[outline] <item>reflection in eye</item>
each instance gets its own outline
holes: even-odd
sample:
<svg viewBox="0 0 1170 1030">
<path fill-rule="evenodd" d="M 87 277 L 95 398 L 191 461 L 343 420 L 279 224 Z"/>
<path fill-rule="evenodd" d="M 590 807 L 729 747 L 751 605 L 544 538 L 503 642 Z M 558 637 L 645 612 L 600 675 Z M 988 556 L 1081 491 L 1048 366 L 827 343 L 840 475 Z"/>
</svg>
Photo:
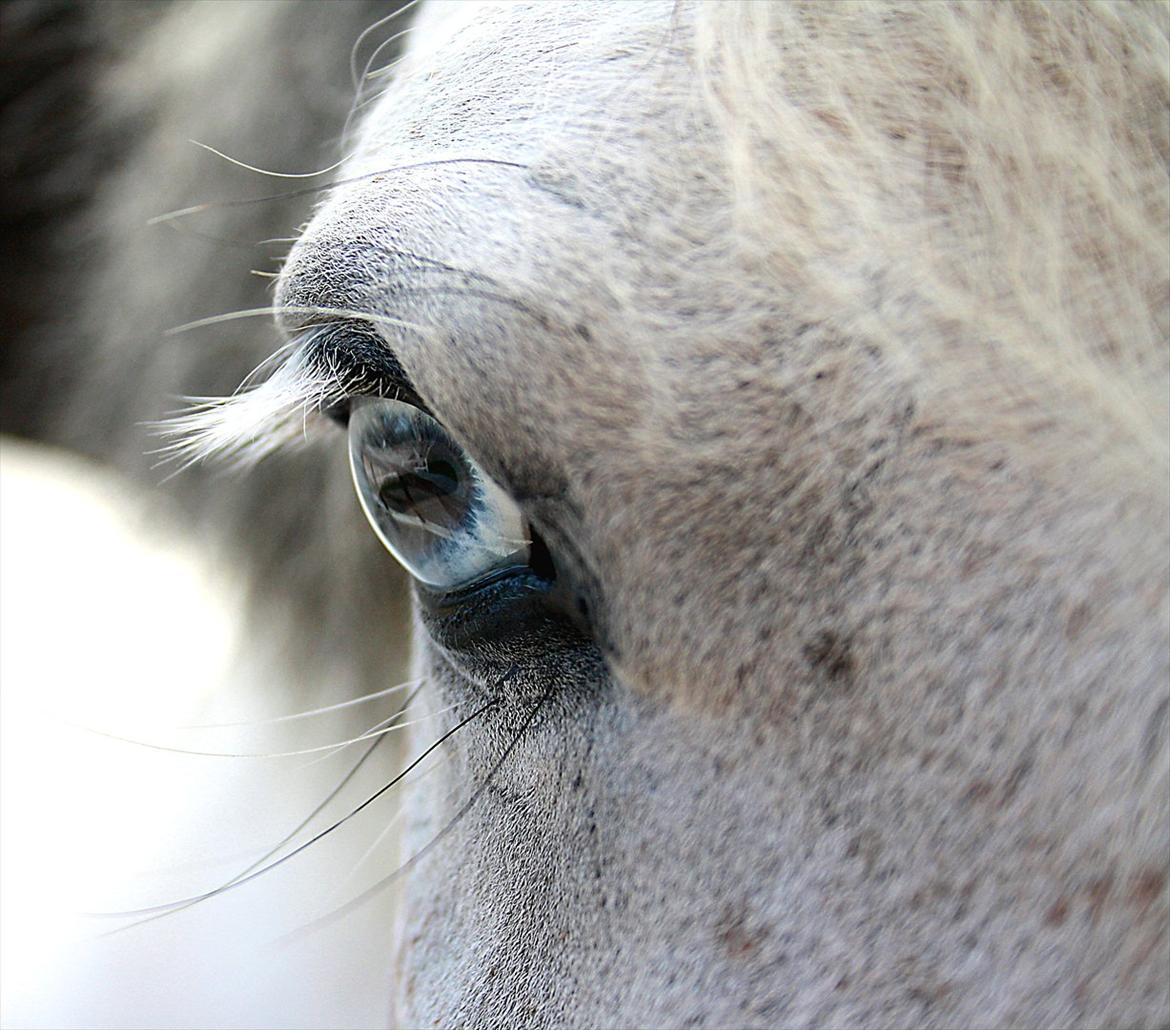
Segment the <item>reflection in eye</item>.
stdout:
<svg viewBox="0 0 1170 1030">
<path fill-rule="evenodd" d="M 498 569 L 526 564 L 531 540 L 523 517 L 516 505 L 473 461 L 434 419 L 409 404 L 382 398 L 355 398 L 349 415 L 349 453 L 354 482 L 366 516 L 384 545 L 418 581 L 444 590 L 466 585 Z"/>
</svg>

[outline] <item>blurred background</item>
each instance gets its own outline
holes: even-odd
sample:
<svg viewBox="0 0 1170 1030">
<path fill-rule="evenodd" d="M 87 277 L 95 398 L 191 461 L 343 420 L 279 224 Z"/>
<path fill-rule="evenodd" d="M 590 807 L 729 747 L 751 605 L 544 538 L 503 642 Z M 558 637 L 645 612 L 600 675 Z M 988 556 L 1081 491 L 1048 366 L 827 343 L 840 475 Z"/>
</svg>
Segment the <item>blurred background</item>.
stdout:
<svg viewBox="0 0 1170 1030">
<path fill-rule="evenodd" d="M 0 447 L 0 978 L 4 1027 L 387 1026 L 390 898 L 363 907 L 340 924 L 298 935 L 296 930 L 358 892 L 395 861 L 394 840 L 382 840 L 363 866 L 357 863 L 394 816 L 393 798 L 288 864 L 228 895 L 108 937 L 102 934 L 133 920 L 85 917 L 82 913 L 131 909 L 204 892 L 238 873 L 298 824 L 344 774 L 353 752 L 266 759 L 240 759 L 172 754 L 98 735 L 98 730 L 165 746 L 229 752 L 266 752 L 311 747 L 353 734 L 354 721 L 335 714 L 287 725 L 256 722 L 292 710 L 293 700 L 278 704 L 264 669 L 247 670 L 238 635 L 242 619 L 239 585 L 174 532 L 142 524 L 146 503 L 119 477 L 59 452 L 5 440 Z M 364 768 L 330 810 L 339 815 L 378 787 L 387 770 L 383 762 Z M 192 723 L 249 721 L 239 728 L 181 729 Z"/>
<path fill-rule="evenodd" d="M 193 139 L 265 169 L 298 174 L 329 168 L 344 152 L 346 118 L 386 80 L 374 75 L 395 57 L 398 4 L 370 2 L 75 2 L 12 0 L 0 6 L 0 307 L 6 334 L 0 354 L 0 1020 L 4 1027 L 383 1027 L 388 1021 L 393 897 L 383 896 L 323 928 L 308 925 L 382 877 L 397 860 L 392 795 L 289 863 L 231 892 L 143 925 L 85 913 L 133 910 L 200 893 L 233 878 L 301 823 L 358 760 L 361 746 L 278 757 L 226 757 L 322 748 L 355 735 L 394 712 L 402 693 L 291 722 L 280 717 L 381 692 L 409 676 L 406 587 L 364 524 L 349 484 L 342 437 L 333 434 L 243 474 L 159 466 L 154 424 L 192 396 L 222 396 L 281 344 L 268 317 L 239 317 L 177 334 L 183 323 L 271 306 L 271 278 L 330 175 L 285 180 L 242 169 L 192 144 Z M 342 815 L 393 775 L 396 751 L 385 745 L 299 837 Z M 202 204 L 191 216 L 151 223 L 159 215 Z"/>
</svg>

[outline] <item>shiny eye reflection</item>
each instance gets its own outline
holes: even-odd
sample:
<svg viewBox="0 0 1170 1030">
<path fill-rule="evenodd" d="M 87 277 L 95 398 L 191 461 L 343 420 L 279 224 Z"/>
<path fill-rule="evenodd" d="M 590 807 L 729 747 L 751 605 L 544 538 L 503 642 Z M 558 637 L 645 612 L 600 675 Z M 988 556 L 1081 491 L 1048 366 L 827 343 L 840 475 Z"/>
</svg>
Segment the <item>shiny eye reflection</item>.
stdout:
<svg viewBox="0 0 1170 1030">
<path fill-rule="evenodd" d="M 490 479 L 436 421 L 412 405 L 384 398 L 360 398 L 353 400 L 349 418 L 349 454 L 354 483 L 366 517 L 387 549 L 418 581 L 444 590 L 467 585 L 499 569 L 527 564 L 531 542 L 523 515 L 503 490 Z"/>
</svg>

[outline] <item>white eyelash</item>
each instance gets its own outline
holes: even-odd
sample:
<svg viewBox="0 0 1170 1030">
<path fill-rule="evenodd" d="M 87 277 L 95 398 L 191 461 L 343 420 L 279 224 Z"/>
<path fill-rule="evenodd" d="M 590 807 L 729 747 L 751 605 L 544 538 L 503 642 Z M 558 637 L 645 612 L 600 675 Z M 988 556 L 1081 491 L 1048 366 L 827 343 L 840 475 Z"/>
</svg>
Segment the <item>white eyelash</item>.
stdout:
<svg viewBox="0 0 1170 1030">
<path fill-rule="evenodd" d="M 262 383 L 225 398 L 188 398 L 192 407 L 155 425 L 161 436 L 172 441 L 158 450 L 163 463 L 177 462 L 180 469 L 212 457 L 238 467 L 249 467 L 279 448 L 306 439 L 309 419 L 346 395 L 345 385 L 336 372 L 309 358 L 305 344 L 301 343 L 285 361 Z"/>
</svg>

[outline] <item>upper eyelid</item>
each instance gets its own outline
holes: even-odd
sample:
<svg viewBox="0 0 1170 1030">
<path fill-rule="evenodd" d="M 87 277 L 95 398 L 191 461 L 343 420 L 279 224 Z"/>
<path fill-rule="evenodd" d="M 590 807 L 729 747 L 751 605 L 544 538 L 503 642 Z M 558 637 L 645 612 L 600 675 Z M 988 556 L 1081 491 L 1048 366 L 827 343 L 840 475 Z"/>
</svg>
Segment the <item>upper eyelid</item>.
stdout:
<svg viewBox="0 0 1170 1030">
<path fill-rule="evenodd" d="M 366 324 L 355 321 L 340 321 L 307 328 L 309 336 L 305 345 L 305 358 L 311 364 L 328 371 L 338 381 L 337 401 L 323 409 L 323 413 L 337 421 L 337 411 L 343 411 L 348 418 L 348 398 L 356 396 L 378 396 L 405 401 L 440 422 L 419 395 L 409 376 L 381 338 Z"/>
<path fill-rule="evenodd" d="M 382 397 L 407 403 L 417 408 L 449 432 L 444 421 L 419 395 L 408 375 L 384 341 L 366 322 L 341 320 L 307 328 L 311 336 L 304 343 L 304 356 L 309 363 L 328 372 L 337 379 L 339 387 L 329 402 L 320 407 L 320 413 L 342 428 L 347 428 L 352 400 L 363 397 Z M 542 490 L 525 494 L 532 501 L 555 498 L 556 493 Z M 505 474 L 498 477 L 509 496 L 517 497 Z M 483 457 L 461 440 L 460 444 L 484 464 Z"/>
</svg>

